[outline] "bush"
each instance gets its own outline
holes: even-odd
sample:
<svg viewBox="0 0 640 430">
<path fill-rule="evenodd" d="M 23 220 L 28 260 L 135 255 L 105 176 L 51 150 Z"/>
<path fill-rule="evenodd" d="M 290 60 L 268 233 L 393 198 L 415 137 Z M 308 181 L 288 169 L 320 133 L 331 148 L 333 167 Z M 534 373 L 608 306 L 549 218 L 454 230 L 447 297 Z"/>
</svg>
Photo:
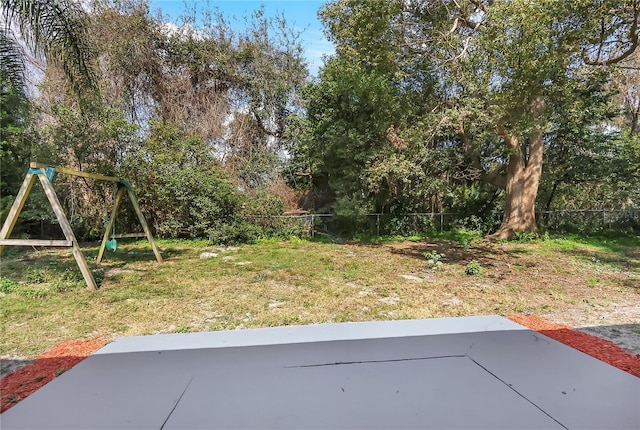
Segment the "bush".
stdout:
<svg viewBox="0 0 640 430">
<path fill-rule="evenodd" d="M 253 243 L 260 239 L 265 237 L 264 231 L 258 226 L 249 223 L 245 221 L 240 221 L 229 224 L 221 224 L 217 226 L 217 228 L 210 230 L 208 237 L 212 244 L 227 245 L 234 245 L 244 243 Z"/>
</svg>

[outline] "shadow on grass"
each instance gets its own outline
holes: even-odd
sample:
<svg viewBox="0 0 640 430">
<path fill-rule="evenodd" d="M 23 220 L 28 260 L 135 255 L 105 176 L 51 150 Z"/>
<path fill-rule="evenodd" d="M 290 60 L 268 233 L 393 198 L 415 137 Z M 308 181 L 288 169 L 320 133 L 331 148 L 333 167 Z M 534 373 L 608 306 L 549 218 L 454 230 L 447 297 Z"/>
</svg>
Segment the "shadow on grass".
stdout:
<svg viewBox="0 0 640 430">
<path fill-rule="evenodd" d="M 65 292 L 85 288 L 86 284 L 70 248 L 64 248 L 23 248 L 2 256 L 2 276 L 0 284 L 0 292 L 9 293 L 16 291 L 24 295 L 37 297 L 47 293 L 37 288 L 41 285 L 48 285 L 56 292 Z M 148 263 L 157 264 L 155 256 L 149 244 L 124 244 L 115 251 L 106 251 L 100 264 L 95 263 L 100 247 L 93 242 L 92 244 L 81 244 L 81 250 L 99 287 L 101 286 L 105 273 L 121 270 L 131 264 L 140 263 Z M 186 254 L 190 250 L 172 246 L 162 248 L 161 254 L 165 260 Z M 137 272 L 146 271 L 138 269 L 130 269 Z"/>
<path fill-rule="evenodd" d="M 537 253 L 544 252 L 532 247 L 528 243 L 508 242 L 509 247 L 500 247 L 487 241 L 477 240 L 470 244 L 465 241 L 435 238 L 426 238 L 418 241 L 388 242 L 387 246 L 391 246 L 391 253 L 404 255 L 421 260 L 425 259 L 424 254 L 434 252 L 441 254 L 444 262 L 456 264 L 466 264 L 472 261 L 476 261 L 483 265 L 492 266 L 496 264 L 521 260 L 524 265 L 534 267 L 535 263 L 535 257 Z M 549 250 L 573 257 L 583 262 L 595 265 L 606 265 L 625 270 L 640 271 L 640 245 L 629 238 L 602 238 L 602 242 L 597 242 L 595 238 L 587 238 L 581 241 L 572 238 L 567 241 L 572 246 L 563 246 L 562 239 L 558 242 L 531 241 L 531 245 L 542 244 Z M 383 242 L 372 241 L 367 243 L 355 243 L 355 245 L 374 247 L 386 245 Z M 589 250 L 588 245 L 594 248 Z"/>
</svg>

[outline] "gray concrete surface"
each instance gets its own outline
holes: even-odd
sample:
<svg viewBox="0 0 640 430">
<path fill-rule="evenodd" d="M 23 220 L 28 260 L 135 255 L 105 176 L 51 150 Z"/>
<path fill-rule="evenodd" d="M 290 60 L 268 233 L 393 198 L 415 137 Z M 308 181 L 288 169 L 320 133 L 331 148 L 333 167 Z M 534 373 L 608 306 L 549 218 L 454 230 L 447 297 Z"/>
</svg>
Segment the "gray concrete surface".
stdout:
<svg viewBox="0 0 640 430">
<path fill-rule="evenodd" d="M 277 428 L 467 428 L 516 429 L 521 428 L 640 429 L 640 379 L 500 317 L 471 317 L 454 319 L 335 324 L 211 333 L 124 338 L 112 343 L 0 416 L 2 429 L 51 428 L 80 429 L 97 428 L 126 429 Z"/>
</svg>

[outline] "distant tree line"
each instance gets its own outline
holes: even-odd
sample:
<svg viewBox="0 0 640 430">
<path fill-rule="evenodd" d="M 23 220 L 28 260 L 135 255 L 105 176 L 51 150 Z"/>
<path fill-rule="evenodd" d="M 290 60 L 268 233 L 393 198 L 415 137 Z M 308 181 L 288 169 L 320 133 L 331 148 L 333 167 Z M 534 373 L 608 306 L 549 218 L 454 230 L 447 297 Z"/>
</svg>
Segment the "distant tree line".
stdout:
<svg viewBox="0 0 640 430">
<path fill-rule="evenodd" d="M 176 24 L 152 14 L 145 0 L 93 1 L 89 10 L 70 0 L 30 1 L 1 0 L 3 25 L 0 35 L 1 181 L 0 209 L 4 219 L 31 160 L 125 178 L 133 183 L 150 222 L 160 237 L 207 237 L 218 242 L 248 241 L 270 234 L 291 234 L 265 216 L 304 210 L 355 216 L 367 213 L 395 214 L 441 212 L 469 213 L 469 228 L 481 229 L 499 239 L 537 230 L 536 212 L 563 209 L 624 209 L 640 207 L 640 65 L 638 50 L 640 3 L 636 0 L 582 0 L 575 2 L 403 1 L 335 0 L 325 4 L 319 14 L 337 53 L 327 58 L 317 78 L 310 80 L 299 35 L 282 17 L 267 18 L 261 9 L 246 19 L 246 30 L 238 32 L 220 11 L 191 6 Z M 78 235 L 86 240 L 100 237 L 114 195 L 110 184 L 61 176 L 53 183 Z M 45 227 L 55 218 L 37 191 L 24 210 L 18 234 L 54 234 Z M 58 32 L 28 25 L 33 23 L 74 30 L 62 40 Z M 42 74 L 35 89 L 26 84 L 29 70 Z M 132 230 L 135 218 L 125 214 L 117 228 Z M 55 21 L 56 15 L 79 24 L 71 27 Z M 494 223 L 496 213 L 503 213 L 500 226 Z"/>
</svg>

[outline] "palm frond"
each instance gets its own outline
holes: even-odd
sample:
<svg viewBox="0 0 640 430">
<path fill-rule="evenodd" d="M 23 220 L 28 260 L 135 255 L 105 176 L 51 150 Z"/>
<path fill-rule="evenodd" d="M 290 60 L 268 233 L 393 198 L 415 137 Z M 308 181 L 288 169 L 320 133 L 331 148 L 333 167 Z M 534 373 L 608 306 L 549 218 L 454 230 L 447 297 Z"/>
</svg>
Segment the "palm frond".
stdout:
<svg viewBox="0 0 640 430">
<path fill-rule="evenodd" d="M 1 11 L 6 33 L 12 32 L 17 33 L 28 47 L 38 56 L 43 56 L 49 61 L 56 61 L 61 63 L 76 93 L 80 94 L 84 90 L 97 88 L 96 79 L 92 64 L 94 53 L 87 34 L 86 15 L 80 4 L 72 0 L 0 0 Z"/>
<path fill-rule="evenodd" d="M 25 69 L 24 55 L 19 43 L 10 32 L 6 31 L 5 27 L 0 27 L 0 75 L 19 93 L 24 94 L 25 82 Z"/>
</svg>

